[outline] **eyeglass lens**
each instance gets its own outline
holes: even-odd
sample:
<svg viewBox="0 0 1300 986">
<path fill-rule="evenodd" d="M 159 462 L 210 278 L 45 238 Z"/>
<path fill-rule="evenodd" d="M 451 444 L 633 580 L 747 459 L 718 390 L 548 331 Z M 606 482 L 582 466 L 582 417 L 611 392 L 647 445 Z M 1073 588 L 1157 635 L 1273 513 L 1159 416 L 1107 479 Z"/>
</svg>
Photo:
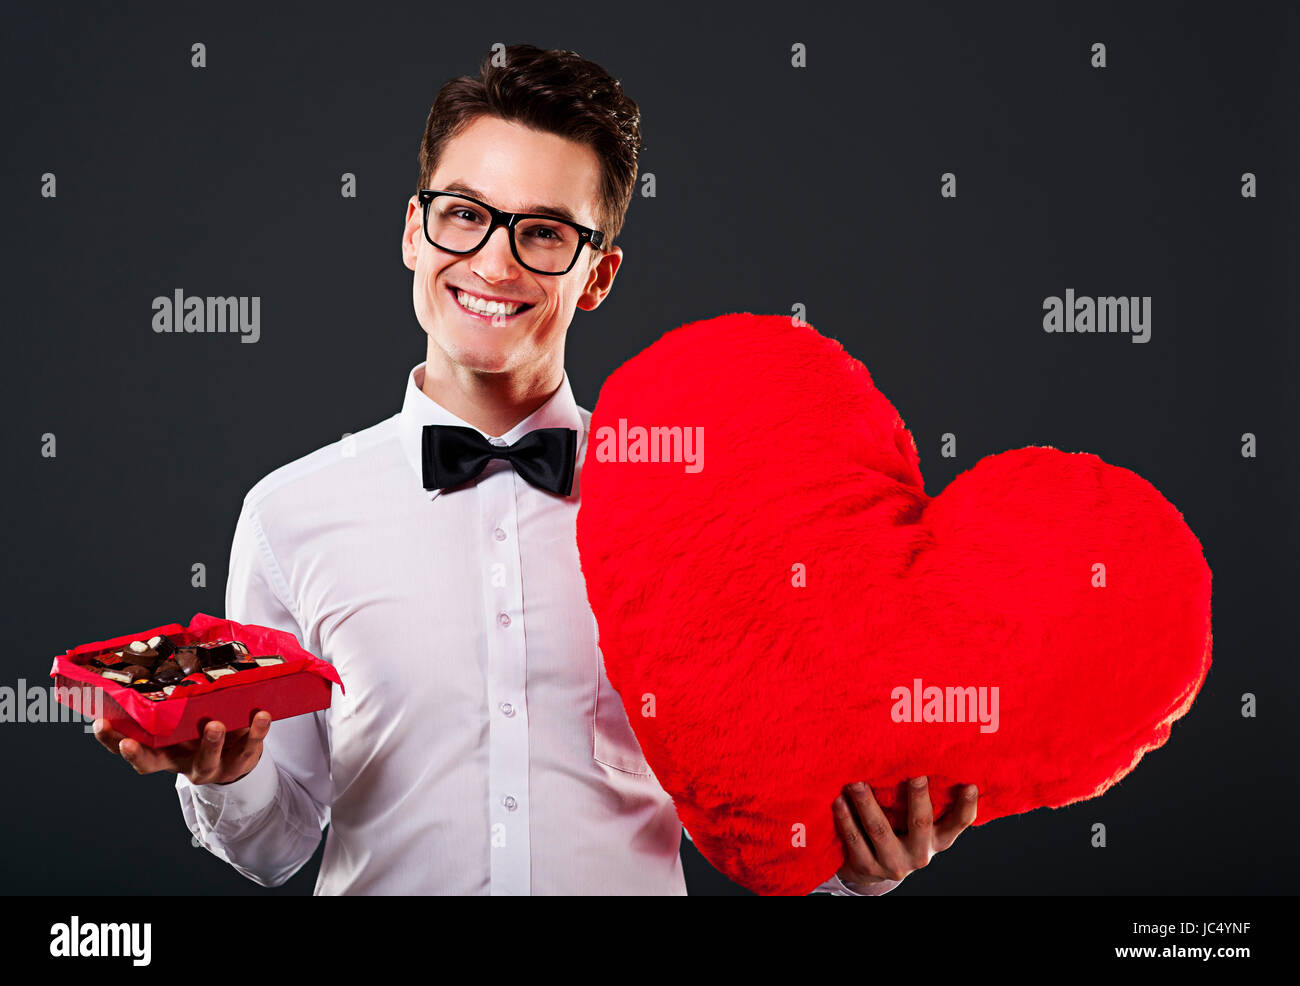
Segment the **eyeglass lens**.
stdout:
<svg viewBox="0 0 1300 986">
<path fill-rule="evenodd" d="M 516 246 L 520 259 L 526 264 L 540 271 L 558 273 L 570 266 L 582 244 L 577 230 L 560 220 L 528 218 L 519 220 L 514 229 Z M 449 195 L 442 195 L 433 199 L 428 208 L 427 231 L 430 239 L 438 246 L 451 251 L 470 251 L 481 243 L 491 220 L 484 208 L 469 200 Z"/>
</svg>

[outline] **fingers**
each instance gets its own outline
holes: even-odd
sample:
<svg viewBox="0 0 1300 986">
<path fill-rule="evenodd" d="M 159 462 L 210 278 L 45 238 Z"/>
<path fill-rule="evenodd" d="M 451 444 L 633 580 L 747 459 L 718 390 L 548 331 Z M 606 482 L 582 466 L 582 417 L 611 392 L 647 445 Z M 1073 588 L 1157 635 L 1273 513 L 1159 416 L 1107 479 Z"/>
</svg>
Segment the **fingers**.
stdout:
<svg viewBox="0 0 1300 986">
<path fill-rule="evenodd" d="M 842 792 L 833 803 L 833 812 L 836 828 L 844 844 L 847 864 L 856 871 L 877 876 L 885 876 L 868 841 L 859 827 Z"/>
<path fill-rule="evenodd" d="M 849 795 L 863 830 L 870 841 L 878 866 L 877 875 L 893 880 L 902 880 L 912 869 L 909 854 L 897 837 L 867 784 L 859 782 L 849 786 Z"/>
<path fill-rule="evenodd" d="M 227 736 L 223 761 L 223 781 L 231 781 L 239 778 L 251 771 L 260 758 L 264 740 L 269 731 L 271 720 L 270 714 L 264 711 L 258 711 L 247 729 L 240 730 Z"/>
<path fill-rule="evenodd" d="M 223 723 L 213 721 L 206 724 L 198 741 L 152 749 L 112 729 L 107 720 L 99 719 L 94 723 L 94 736 L 105 748 L 123 758 L 138 774 L 147 774 L 165 770 L 184 774 L 195 784 L 230 782 L 251 771 L 260 758 L 263 742 L 270 729 L 271 716 L 263 711 L 258 711 L 249 727 L 228 733 Z"/>
<path fill-rule="evenodd" d="M 119 753 L 119 745 L 124 735 L 112 729 L 106 719 L 96 719 L 92 730 L 98 742 L 115 755 Z"/>
<path fill-rule="evenodd" d="M 967 785 L 963 789 L 958 800 L 953 802 L 934 831 L 934 851 L 943 851 L 950 847 L 955 840 L 977 817 L 978 789 L 975 785 Z"/>
<path fill-rule="evenodd" d="M 139 774 L 149 774 L 162 770 L 171 770 L 175 769 L 170 759 L 163 751 L 151 749 L 130 738 L 123 738 L 119 744 L 118 751 L 122 758 Z"/>
<path fill-rule="evenodd" d="M 913 869 L 920 869 L 928 864 L 935 851 L 932 841 L 934 831 L 933 810 L 928 787 L 928 777 L 923 776 L 910 779 L 908 786 L 908 829 L 904 842 L 904 848 Z"/>
<path fill-rule="evenodd" d="M 213 721 L 205 725 L 193 763 L 187 775 L 193 784 L 230 783 L 248 773 L 260 758 L 263 742 L 269 730 L 271 718 L 267 712 L 258 711 L 249 727 L 228 734 L 223 723 Z"/>
<path fill-rule="evenodd" d="M 224 747 L 226 731 L 223 722 L 211 721 L 205 725 L 199 739 L 199 744 L 187 776 L 192 783 L 197 784 L 211 783 L 221 780 L 221 757 Z"/>
<path fill-rule="evenodd" d="M 94 734 L 99 742 L 111 752 L 120 756 L 139 774 L 147 774 L 163 770 L 176 771 L 183 768 L 184 749 L 179 747 L 168 747 L 155 750 L 144 746 L 138 742 L 112 729 L 106 719 L 97 719 L 94 725 Z"/>
</svg>

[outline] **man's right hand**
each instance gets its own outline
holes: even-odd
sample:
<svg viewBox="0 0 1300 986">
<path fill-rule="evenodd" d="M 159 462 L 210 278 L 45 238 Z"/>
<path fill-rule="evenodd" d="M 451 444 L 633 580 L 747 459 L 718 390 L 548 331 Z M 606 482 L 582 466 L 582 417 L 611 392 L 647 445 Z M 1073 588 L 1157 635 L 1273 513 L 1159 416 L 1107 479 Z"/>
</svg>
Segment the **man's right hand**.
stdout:
<svg viewBox="0 0 1300 986">
<path fill-rule="evenodd" d="M 107 721 L 99 718 L 94 725 L 94 734 L 101 744 L 111 752 L 120 755 L 139 774 L 168 771 L 185 775 L 194 784 L 229 783 L 242 778 L 254 768 L 260 759 L 264 739 L 269 731 L 271 718 L 267 712 L 257 712 L 250 726 L 227 734 L 223 723 L 211 721 L 206 724 L 201 738 L 184 743 L 152 749 L 111 729 Z"/>
</svg>

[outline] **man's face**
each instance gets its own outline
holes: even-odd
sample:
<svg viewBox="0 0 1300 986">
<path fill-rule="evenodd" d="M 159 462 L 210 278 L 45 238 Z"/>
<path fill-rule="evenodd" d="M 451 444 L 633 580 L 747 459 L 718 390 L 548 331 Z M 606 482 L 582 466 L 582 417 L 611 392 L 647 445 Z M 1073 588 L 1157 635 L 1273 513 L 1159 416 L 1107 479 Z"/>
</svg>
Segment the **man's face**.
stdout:
<svg viewBox="0 0 1300 986">
<path fill-rule="evenodd" d="M 576 306 L 588 311 L 597 307 L 610 288 L 623 252 L 617 247 L 605 254 L 587 245 L 568 274 L 556 276 L 539 275 L 518 264 L 511 250 L 506 227 L 497 227 L 483 247 L 471 255 L 454 255 L 432 246 L 423 235 L 423 208 L 415 195 L 409 201 L 403 240 L 403 260 L 413 272 L 413 303 L 418 320 L 430 338 L 429 356 L 470 371 L 552 376 L 563 366 L 564 339 Z M 456 182 L 474 189 L 465 193 L 507 212 L 548 212 L 540 205 L 566 206 L 578 223 L 595 229 L 600 166 L 594 151 L 585 145 L 490 116 L 481 116 L 448 142 L 428 188 L 445 190 Z M 520 302 L 532 306 L 512 317 L 483 317 L 465 310 L 457 300 L 457 289 L 482 297 Z"/>
</svg>

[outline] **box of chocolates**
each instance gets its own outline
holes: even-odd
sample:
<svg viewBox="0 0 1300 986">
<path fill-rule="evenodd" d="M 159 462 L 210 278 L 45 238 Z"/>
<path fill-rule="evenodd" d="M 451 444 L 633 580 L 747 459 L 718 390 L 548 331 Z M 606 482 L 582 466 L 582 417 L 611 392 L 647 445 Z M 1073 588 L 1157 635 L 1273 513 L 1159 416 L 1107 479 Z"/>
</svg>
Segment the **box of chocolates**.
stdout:
<svg viewBox="0 0 1300 986">
<path fill-rule="evenodd" d="M 172 624 L 128 636 L 82 645 L 55 657 L 51 672 L 58 700 L 84 714 L 107 719 L 113 729 L 152 748 L 194 740 L 208 721 L 221 721 L 230 731 L 248 726 L 257 711 L 267 711 L 274 721 L 330 707 L 332 684 L 343 685 L 334 667 L 304 650 L 292 634 L 270 628 L 224 620 L 198 613 L 188 625 Z"/>
</svg>

